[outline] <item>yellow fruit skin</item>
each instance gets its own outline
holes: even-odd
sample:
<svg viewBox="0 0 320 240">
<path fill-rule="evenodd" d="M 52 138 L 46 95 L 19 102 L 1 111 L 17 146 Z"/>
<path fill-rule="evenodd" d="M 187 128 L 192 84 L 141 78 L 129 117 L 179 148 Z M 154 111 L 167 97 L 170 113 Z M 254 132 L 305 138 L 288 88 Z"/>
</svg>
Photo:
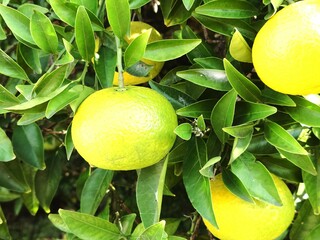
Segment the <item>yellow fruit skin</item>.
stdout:
<svg viewBox="0 0 320 240">
<path fill-rule="evenodd" d="M 272 205 L 255 199 L 255 204 L 247 202 L 236 196 L 227 189 L 222 180 L 222 175 L 218 174 L 210 183 L 212 198 L 212 204 L 219 229 L 219 230 L 212 225 L 205 219 L 203 219 L 204 223 L 212 234 L 222 240 L 273 240 L 285 231 L 290 224 L 294 216 L 295 209 L 292 194 L 284 182 L 277 177 L 273 175 L 273 179 L 274 181 L 283 204 L 281 207 Z"/>
<path fill-rule="evenodd" d="M 149 81 L 156 77 L 160 72 L 164 64 L 163 62 L 157 62 L 145 59 L 140 60 L 148 65 L 154 66 L 153 67 L 149 73 L 148 76 L 144 77 L 139 77 L 132 75 L 127 72 L 124 72 L 124 81 L 125 85 L 135 85 L 144 83 Z M 151 28 L 152 30 L 149 39 L 149 43 L 154 41 L 161 40 L 162 38 L 161 34 L 154 28 L 148 24 L 143 22 L 136 21 L 132 21 L 130 25 L 130 32 L 131 32 L 130 36 L 125 39 L 125 40 L 129 43 L 144 32 Z M 113 83 L 114 85 L 118 85 L 118 72 L 115 72 L 114 77 Z"/>
<path fill-rule="evenodd" d="M 269 20 L 265 24 L 258 33 L 254 41 L 252 52 L 253 63 L 256 71 L 261 80 L 268 86 L 276 91 L 288 94 L 297 95 L 305 95 L 313 93 L 320 93 L 320 0 L 306 0 L 294 3 L 286 7 L 278 12 Z"/>
<path fill-rule="evenodd" d="M 149 88 L 133 86 L 129 86 L 124 90 L 120 91 L 119 88 L 108 88 L 97 91 L 85 99 L 78 109 L 74 117 L 71 130 L 72 138 L 75 147 L 81 156 L 89 163 L 94 166 L 105 169 L 116 170 L 130 170 L 143 168 L 154 164 L 162 159 L 169 151 L 173 145 L 176 137 L 174 130 L 177 125 L 177 117 L 173 108 L 169 101 L 164 97 L 155 91 Z"/>
</svg>

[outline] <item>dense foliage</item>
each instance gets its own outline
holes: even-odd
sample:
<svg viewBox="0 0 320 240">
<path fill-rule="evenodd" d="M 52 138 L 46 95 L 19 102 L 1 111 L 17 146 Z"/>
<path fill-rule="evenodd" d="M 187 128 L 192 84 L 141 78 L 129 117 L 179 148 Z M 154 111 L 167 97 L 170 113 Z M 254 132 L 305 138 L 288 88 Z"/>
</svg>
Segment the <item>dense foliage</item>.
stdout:
<svg viewBox="0 0 320 240">
<path fill-rule="evenodd" d="M 209 179 L 217 173 L 222 172 L 225 183 L 232 192 L 245 199 L 253 197 L 275 204 L 279 204 L 279 198 L 270 174 L 273 173 L 286 181 L 296 199 L 296 216 L 292 226 L 278 239 L 316 239 L 320 234 L 320 177 L 317 173 L 319 169 L 320 117 L 320 100 L 318 95 L 304 97 L 281 94 L 266 87 L 259 79 L 254 71 L 251 57 L 251 47 L 258 30 L 276 11 L 293 1 L 271 0 L 235 0 L 231 1 L 189 0 L 46 0 L 2 0 L 0 6 L 1 25 L 0 30 L 0 142 L 0 239 L 32 239 L 51 238 L 82 239 L 171 239 L 215 239 L 207 231 L 201 220 L 202 216 L 215 225 L 210 196 Z M 150 167 L 135 171 L 110 171 L 91 167 L 74 151 L 69 129 L 73 115 L 82 100 L 96 90 L 111 86 L 119 52 L 123 52 L 123 68 L 136 76 L 145 76 L 151 68 L 138 61 L 142 58 L 166 63 L 155 79 L 143 85 L 161 93 L 171 102 L 179 118 L 179 125 L 175 131 L 178 137 L 174 147 L 164 160 Z M 163 36 L 164 40 L 147 44 L 144 36 L 128 45 L 123 40 L 128 31 L 130 20 L 144 21 L 155 27 Z M 107 29 L 111 24 L 113 32 Z"/>
</svg>

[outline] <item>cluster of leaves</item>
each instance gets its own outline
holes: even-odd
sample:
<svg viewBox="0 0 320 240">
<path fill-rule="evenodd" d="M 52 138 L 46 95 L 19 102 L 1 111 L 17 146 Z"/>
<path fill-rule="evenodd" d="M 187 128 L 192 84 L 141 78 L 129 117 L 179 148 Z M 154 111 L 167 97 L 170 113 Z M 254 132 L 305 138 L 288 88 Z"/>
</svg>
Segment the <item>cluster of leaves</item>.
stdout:
<svg viewBox="0 0 320 240">
<path fill-rule="evenodd" d="M 63 173 L 71 162 L 80 159 L 73 147 L 69 129 L 73 115 L 81 101 L 96 90 L 112 86 L 113 76 L 117 62 L 117 48 L 122 47 L 124 68 L 139 76 L 147 74 L 144 69 L 141 73 L 141 58 L 167 63 L 158 81 L 150 81 L 149 86 L 169 99 L 176 110 L 180 123 L 176 130 L 177 142 L 167 157 L 154 166 L 138 170 L 134 185 L 135 198 L 126 214 L 115 212 L 110 203 L 117 189 L 114 178 L 121 179 L 124 173 L 86 167 L 83 173 L 78 175 L 80 186 L 78 190 L 79 206 L 71 211 L 62 209 L 49 215 L 50 221 L 70 239 L 181 239 L 198 234 L 200 215 L 216 225 L 210 198 L 209 180 L 218 172 L 222 172 L 224 182 L 233 193 L 248 201 L 256 198 L 277 205 L 281 203 L 270 174 L 275 174 L 287 181 L 297 200 L 297 215 L 289 233 L 290 239 L 315 239 L 320 233 L 320 210 L 319 179 L 320 100 L 318 95 L 305 97 L 285 95 L 274 91 L 263 85 L 254 72 L 251 60 L 251 46 L 256 34 L 267 19 L 273 15 L 285 1 L 235 0 L 231 1 L 217 0 L 163 0 L 158 1 L 142 0 L 110 0 L 104 1 L 84 0 L 16 1 L 2 0 L 0 6 L 1 25 L 0 32 L 0 90 L 0 141 L 0 203 L 15 202 L 15 211 L 17 215 L 23 205 L 34 216 L 41 208 L 47 213 L 51 213 L 51 204 L 64 177 Z M 142 9 L 158 9 L 161 13 L 161 20 L 170 34 L 166 39 L 147 44 L 148 32 L 130 43 L 125 45 L 124 37 L 130 30 L 130 22 L 134 16 L 143 21 Z M 184 189 L 197 219 L 190 222 L 190 232 L 178 232 L 182 221 L 190 221 L 181 214 L 192 215 L 180 206 L 180 216 L 174 216 L 162 211 L 163 196 L 169 196 L 172 202 L 176 200 L 175 191 L 177 187 Z M 4 211 L 0 208 L 0 239 L 11 239 Z M 171 67 L 172 60 L 180 66 Z M 117 195 L 125 201 L 130 197 Z M 287 232 L 281 238 L 286 238 Z"/>
</svg>

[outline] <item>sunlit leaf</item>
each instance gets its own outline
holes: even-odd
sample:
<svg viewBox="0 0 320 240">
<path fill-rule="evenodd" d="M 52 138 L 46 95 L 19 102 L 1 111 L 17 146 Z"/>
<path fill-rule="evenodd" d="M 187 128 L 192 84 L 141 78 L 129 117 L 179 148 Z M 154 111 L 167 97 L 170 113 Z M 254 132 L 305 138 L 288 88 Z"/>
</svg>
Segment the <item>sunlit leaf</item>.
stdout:
<svg viewBox="0 0 320 240">
<path fill-rule="evenodd" d="M 130 26 L 130 9 L 128 0 L 107 0 L 106 3 L 107 16 L 108 16 L 109 23 L 114 33 L 119 39 L 123 39 L 125 35 L 129 34 Z"/>
</svg>

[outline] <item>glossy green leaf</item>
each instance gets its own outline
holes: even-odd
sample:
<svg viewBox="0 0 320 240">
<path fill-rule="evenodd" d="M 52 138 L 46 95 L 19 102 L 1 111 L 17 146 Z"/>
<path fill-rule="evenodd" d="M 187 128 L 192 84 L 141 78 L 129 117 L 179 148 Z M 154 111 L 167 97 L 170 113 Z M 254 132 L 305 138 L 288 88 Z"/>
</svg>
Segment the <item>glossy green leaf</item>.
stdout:
<svg viewBox="0 0 320 240">
<path fill-rule="evenodd" d="M 213 69 L 224 70 L 223 61 L 221 58 L 213 57 L 207 57 L 203 58 L 195 58 L 194 61 L 198 64 L 205 69 Z"/>
<path fill-rule="evenodd" d="M 213 168 L 215 164 L 221 160 L 221 157 L 219 156 L 217 157 L 215 157 L 211 159 L 207 162 L 206 163 L 199 171 L 202 175 L 209 178 L 213 178 L 214 177 L 214 173 Z"/>
<path fill-rule="evenodd" d="M 97 240 L 106 239 L 115 240 L 119 240 L 120 236 L 120 232 L 116 225 L 108 221 L 98 217 L 93 216 L 88 214 L 71 211 L 59 209 L 59 214 L 70 231 L 71 232 L 78 237 L 84 240 Z"/>
<path fill-rule="evenodd" d="M 16 126 L 13 131 L 12 142 L 15 154 L 21 160 L 22 160 L 38 169 L 45 169 L 44 156 L 43 139 L 41 129 L 37 124 L 33 123 L 33 124 L 21 126 Z"/>
<path fill-rule="evenodd" d="M 45 116 L 45 109 L 43 105 L 35 107 L 35 109 L 32 109 L 32 112 L 27 112 L 22 114 L 21 118 L 18 120 L 17 125 L 21 126 L 26 125 L 32 124 L 33 123 L 44 118 Z"/>
<path fill-rule="evenodd" d="M 80 210 L 81 212 L 90 214 L 94 215 L 96 212 L 109 187 L 113 177 L 113 171 L 97 168 L 99 169 L 95 169 L 86 181 L 84 186 L 82 190 L 80 202 Z"/>
<path fill-rule="evenodd" d="M 221 91 L 228 91 L 232 88 L 230 84 L 226 75 L 225 71 L 221 70 L 211 69 L 189 69 L 191 70 L 186 70 L 177 72 L 177 76 L 178 76 L 191 82 L 197 85 Z"/>
<path fill-rule="evenodd" d="M 72 142 L 71 129 L 71 124 L 70 124 L 67 129 L 66 131 L 65 140 L 64 138 L 64 143 L 66 151 L 67 159 L 70 160 L 74 147 L 73 140 Z"/>
<path fill-rule="evenodd" d="M 246 152 L 239 157 L 234 161 L 232 162 L 231 166 L 231 170 L 241 181 L 252 197 L 256 198 L 262 201 L 264 201 L 277 206 L 281 206 L 282 204 L 281 200 L 279 196 L 278 192 L 272 177 L 264 165 L 257 161 L 255 161 L 255 157 L 251 154 Z"/>
<path fill-rule="evenodd" d="M 0 202 L 9 202 L 21 197 L 21 195 L 17 193 L 13 192 L 6 188 L 2 187 L 0 187 Z M 0 221 L 1 223 L 1 219 Z"/>
<path fill-rule="evenodd" d="M 217 226 L 216 220 L 215 219 L 211 201 L 210 185 L 209 184 L 210 179 L 204 176 L 199 172 L 205 165 L 207 161 L 207 150 L 205 142 L 200 138 L 192 138 L 189 142 L 189 148 L 185 157 L 183 165 L 183 180 L 189 199 L 193 206 L 200 214 L 204 218 L 209 221 L 212 225 Z"/>
<path fill-rule="evenodd" d="M 74 58 L 71 53 L 70 53 L 73 47 L 70 42 L 69 42 L 65 39 L 64 38 L 62 39 L 65 50 L 65 52 L 63 56 L 55 63 L 58 65 L 64 65 L 74 62 Z"/>
<path fill-rule="evenodd" d="M 1 205 L 0 206 L 0 239 L 7 240 L 11 240 L 12 238 L 10 234 L 8 224 L 7 226 L 7 221 L 6 219 L 3 211 Z"/>
<path fill-rule="evenodd" d="M 191 138 L 192 134 L 192 125 L 188 123 L 183 123 L 181 124 L 175 128 L 174 133 L 175 131 L 175 134 L 184 140 L 189 140 Z"/>
<path fill-rule="evenodd" d="M 25 165 L 22 165 L 24 176 L 24 177 L 26 180 L 26 181 L 30 187 L 31 191 L 26 193 L 24 193 L 22 194 L 22 198 L 24 205 L 27 209 L 31 215 L 35 216 L 39 209 L 39 201 L 36 195 L 35 186 L 35 176 L 37 172 L 37 169 L 29 165 L 23 164 Z"/>
<path fill-rule="evenodd" d="M 94 35 L 90 19 L 85 8 L 86 7 L 80 6 L 77 11 L 75 22 L 75 38 L 78 49 L 79 52 L 83 59 L 89 62 L 92 58 L 94 56 L 95 46 L 95 42 Z"/>
<path fill-rule="evenodd" d="M 319 238 L 320 234 L 320 224 L 318 225 L 312 229 L 308 235 L 307 234 L 306 240 L 317 240 Z"/>
<path fill-rule="evenodd" d="M 145 228 L 147 228 L 159 222 L 161 210 L 163 190 L 164 186 L 168 159 L 166 158 L 158 163 L 149 167 L 141 169 L 138 175 L 138 179 L 136 189 L 136 197 L 140 215 L 143 224 Z"/>
<path fill-rule="evenodd" d="M 308 155 L 301 154 L 297 154 L 290 152 L 284 151 L 283 149 L 277 148 L 278 152 L 286 158 L 286 159 L 294 164 L 303 170 L 313 175 L 317 175 L 317 172 L 313 163 L 312 162 L 312 161 Z"/>
<path fill-rule="evenodd" d="M 251 122 L 258 120 L 263 119 L 276 113 L 278 109 L 274 107 L 269 105 L 258 103 L 240 101 L 236 103 L 236 107 L 234 121 L 237 125 L 243 124 Z"/>
<path fill-rule="evenodd" d="M 32 37 L 34 41 L 40 49 L 44 50 L 44 51 L 52 53 L 56 53 L 57 52 L 58 44 L 58 38 L 54 28 L 50 20 L 47 16 L 42 13 L 38 11 L 34 11 L 34 12 L 30 20 L 30 29 Z"/>
<path fill-rule="evenodd" d="M 55 227 L 60 230 L 67 233 L 70 233 L 70 231 L 66 224 L 65 224 L 63 220 L 59 214 L 50 214 L 49 213 L 48 218 Z"/>
<path fill-rule="evenodd" d="M 128 0 L 110 0 L 106 1 L 106 7 L 109 23 L 114 33 L 119 39 L 123 39 L 125 35 L 129 34 L 130 28 L 130 9 Z"/>
<path fill-rule="evenodd" d="M 33 15 L 34 11 L 36 11 L 40 12 L 44 14 L 48 13 L 49 11 L 48 9 L 39 5 L 34 4 L 30 3 L 27 2 L 17 7 L 17 10 L 25 15 L 29 18 Z"/>
<path fill-rule="evenodd" d="M 295 102 L 296 106 L 294 107 L 286 107 L 285 109 L 288 114 L 296 121 L 305 125 L 311 126 L 314 127 L 320 127 L 320 121 L 319 123 L 320 115 L 320 106 L 317 105 L 301 97 L 295 96 L 291 96 L 292 100 Z"/>
<path fill-rule="evenodd" d="M 97 0 L 72 0 L 69 2 L 75 3 L 75 4 L 84 6 L 85 8 L 90 10 L 91 12 L 96 13 L 96 12 L 98 8 L 99 1 Z"/>
<path fill-rule="evenodd" d="M 31 190 L 29 186 L 26 182 L 23 176 L 23 172 L 20 165 L 19 160 L 15 160 L 5 163 L 0 161 L 0 172 L 1 170 L 0 179 L 0 186 L 4 187 L 10 190 L 20 193 L 30 192 Z"/>
<path fill-rule="evenodd" d="M 296 105 L 294 101 L 286 94 L 281 93 L 273 90 L 267 87 L 265 87 L 262 91 L 262 98 L 264 103 L 275 105 L 284 106 L 295 107 Z"/>
<path fill-rule="evenodd" d="M 36 83 L 34 86 L 33 91 L 33 96 L 34 94 L 38 97 L 45 97 L 49 95 L 51 93 L 59 88 L 62 84 L 65 79 L 67 70 L 68 69 L 68 65 L 63 65 L 56 69 L 50 73 L 47 73 L 43 75 L 42 76 Z"/>
<path fill-rule="evenodd" d="M 181 108 L 191 104 L 195 102 L 195 100 L 193 99 L 188 95 L 180 91 L 170 87 L 162 85 L 159 84 L 154 81 L 149 81 L 149 83 L 150 87 L 166 97 L 171 103 L 175 109 Z"/>
<path fill-rule="evenodd" d="M 128 214 L 121 217 L 119 221 L 119 226 L 118 226 L 122 234 L 126 235 L 130 235 L 132 231 L 132 229 L 134 225 L 136 217 L 137 214 L 133 213 L 129 214 Z"/>
<path fill-rule="evenodd" d="M 137 9 L 145 5 L 151 1 L 152 0 L 129 0 L 129 3 L 130 9 Z"/>
<path fill-rule="evenodd" d="M 298 142 L 295 138 L 286 131 L 283 127 L 276 123 L 269 120 L 265 122 L 265 128 L 264 135 L 267 141 L 271 144 L 277 148 L 290 153 L 304 155 L 308 155 L 308 153 Z"/>
<path fill-rule="evenodd" d="M 192 50 L 200 44 L 202 40 L 200 39 L 168 39 L 166 40 L 161 40 L 152 42 L 148 44 L 144 55 L 144 58 L 154 61 L 163 62 L 175 59 L 180 57 L 186 54 Z"/>
<path fill-rule="evenodd" d="M 244 137 L 239 138 L 237 136 L 234 140 L 230 157 L 229 163 L 231 163 L 245 152 L 249 146 L 252 139 L 253 131 L 252 129 L 252 132 L 248 133 L 249 134 Z"/>
<path fill-rule="evenodd" d="M 223 128 L 223 131 L 227 132 L 230 135 L 237 138 L 245 138 L 253 133 L 253 130 L 254 124 L 245 124 L 243 125 L 239 125 L 227 127 Z"/>
<path fill-rule="evenodd" d="M 22 59 L 30 68 L 38 74 L 41 74 L 42 72 L 41 59 L 40 55 L 41 51 L 38 49 L 32 48 L 21 43 L 20 43 L 18 47 L 18 54 L 17 58 L 21 60 L 17 61 L 19 62 L 21 67 L 22 66 L 25 64 L 21 64 Z"/>
<path fill-rule="evenodd" d="M 240 31 L 243 36 L 251 40 L 255 38 L 257 32 L 256 31 L 253 27 L 246 22 L 239 19 L 237 19 L 215 18 L 198 14 L 197 13 L 193 13 L 193 15 L 196 19 L 197 20 L 207 28 L 214 32 L 227 36 L 232 37 L 235 28 L 236 28 Z"/>
<path fill-rule="evenodd" d="M 184 5 L 187 10 L 190 10 L 195 1 L 196 0 L 182 0 L 182 1 Z"/>
<path fill-rule="evenodd" d="M 296 240 L 307 239 L 307 236 L 310 234 L 311 230 L 320 225 L 320 215 L 316 215 L 313 213 L 313 209 L 308 199 L 306 199 L 302 204 L 301 209 L 300 207 L 299 212 L 291 228 L 289 236 L 291 240 Z"/>
<path fill-rule="evenodd" d="M 165 221 L 162 220 L 162 221 L 156 223 L 152 225 L 145 229 L 137 239 L 137 240 L 141 240 L 148 239 L 155 240 L 167 239 L 167 234 L 164 229 L 165 227 Z"/>
<path fill-rule="evenodd" d="M 186 151 L 188 150 L 188 141 L 183 141 L 183 142 L 174 147 L 173 148 L 169 153 L 168 156 L 168 160 L 169 164 L 174 164 L 178 163 L 183 162 L 184 159 L 186 155 Z"/>
<path fill-rule="evenodd" d="M 29 44 L 34 45 L 35 43 L 31 35 L 29 25 L 30 27 L 30 19 L 25 16 L 25 15 L 13 8 L 0 4 L 0 14 L 4 20 L 6 24 L 17 38 L 18 38 Z"/>
<path fill-rule="evenodd" d="M 13 160 L 16 157 L 13 151 L 13 147 L 11 141 L 8 137 L 5 132 L 1 127 L 0 129 L 0 160 L 1 162 L 5 162 Z"/>
<path fill-rule="evenodd" d="M 124 57 L 125 67 L 127 68 L 133 65 L 139 61 L 140 60 L 141 60 L 145 52 L 146 47 L 148 43 L 148 42 L 151 32 L 152 29 L 150 28 L 134 39 L 129 45 L 126 49 L 124 53 Z"/>
<path fill-rule="evenodd" d="M 320 192 L 317 190 L 320 189 L 320 174 L 314 175 L 304 171 L 302 171 L 303 183 L 304 181 L 306 191 L 308 194 L 310 203 L 311 203 L 313 210 L 314 214 L 319 215 L 320 213 Z M 318 174 L 320 171 L 320 159 L 316 157 L 314 157 L 315 169 Z"/>
<path fill-rule="evenodd" d="M 219 0 L 217 1 L 211 1 L 196 8 L 195 11 L 198 14 L 200 14 L 212 17 L 237 19 L 248 18 L 249 18 L 253 17 L 259 14 L 258 10 L 254 5 L 247 1 L 235 0 Z"/>
<path fill-rule="evenodd" d="M 28 80 L 29 79 L 28 76 L 24 70 L 9 56 L 2 50 L 0 48 L 0 73 L 7 76 L 24 80 Z"/>
<path fill-rule="evenodd" d="M 252 54 L 250 46 L 248 44 L 242 35 L 238 30 L 239 29 L 235 29 L 235 31 L 231 39 L 230 45 L 229 46 L 229 50 L 230 54 L 234 59 L 238 61 L 243 62 L 251 63 L 252 61 Z"/>
<path fill-rule="evenodd" d="M 247 101 L 252 102 L 261 102 L 261 92 L 259 88 L 252 82 L 241 73 L 226 59 L 224 59 L 224 65 L 227 76 L 230 83 L 240 96 Z"/>
<path fill-rule="evenodd" d="M 237 98 L 237 92 L 233 89 L 231 90 L 221 97 L 212 110 L 210 120 L 214 131 L 218 137 L 221 142 L 225 144 L 228 139 L 228 135 L 227 133 L 223 131 L 223 128 L 232 126 L 234 116 L 236 100 Z"/>
</svg>

